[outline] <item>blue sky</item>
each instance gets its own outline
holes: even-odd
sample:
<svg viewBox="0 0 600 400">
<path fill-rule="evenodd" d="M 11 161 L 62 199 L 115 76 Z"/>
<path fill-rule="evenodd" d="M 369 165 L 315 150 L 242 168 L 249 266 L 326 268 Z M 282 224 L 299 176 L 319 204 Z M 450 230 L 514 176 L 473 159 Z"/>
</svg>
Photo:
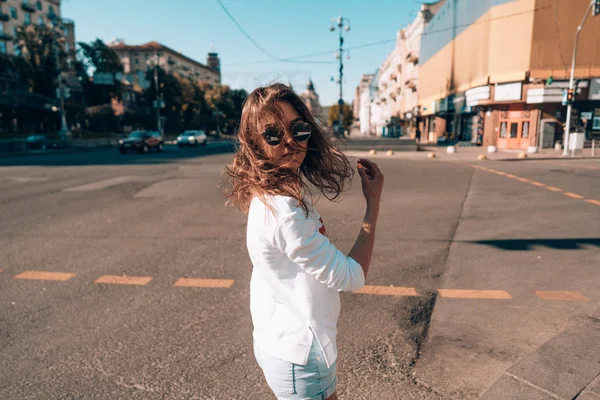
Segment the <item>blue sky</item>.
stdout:
<svg viewBox="0 0 600 400">
<path fill-rule="evenodd" d="M 76 20 L 76 40 L 89 42 L 98 38 L 108 41 L 112 38 L 124 38 L 127 44 L 139 44 L 155 40 L 204 63 L 211 44 L 220 55 L 223 83 L 235 88 L 243 88 L 249 91 L 256 87 L 274 81 L 291 82 L 297 92 L 303 90 L 311 77 L 324 106 L 336 103 L 339 95 L 338 85 L 330 80 L 332 76 L 337 79 L 338 67 L 337 63 L 289 63 L 274 61 L 254 46 L 231 21 L 216 0 L 105 0 L 101 2 L 86 0 L 63 0 L 62 11 L 64 17 Z M 338 45 L 337 32 L 330 32 L 331 18 L 338 15 L 341 10 L 350 20 L 351 32 L 344 32 L 346 47 L 387 40 L 392 42 L 350 51 L 350 59 L 344 61 L 344 101 L 351 102 L 361 74 L 374 72 L 392 49 L 396 31 L 413 19 L 420 3 L 413 0 L 222 0 L 223 4 L 255 41 L 268 52 L 279 59 L 326 51 L 330 53 L 304 60 L 335 61 L 335 51 Z"/>
</svg>

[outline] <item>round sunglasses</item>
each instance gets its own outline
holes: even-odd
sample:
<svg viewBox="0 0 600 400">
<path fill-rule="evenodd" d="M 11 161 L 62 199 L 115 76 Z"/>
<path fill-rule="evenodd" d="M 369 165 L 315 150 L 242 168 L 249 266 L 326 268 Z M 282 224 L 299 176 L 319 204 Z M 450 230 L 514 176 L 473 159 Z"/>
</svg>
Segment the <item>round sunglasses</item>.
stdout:
<svg viewBox="0 0 600 400">
<path fill-rule="evenodd" d="M 296 142 L 306 142 L 310 138 L 312 131 L 311 125 L 305 122 L 296 122 L 291 127 L 291 135 L 292 139 Z M 263 137 L 267 144 L 271 146 L 277 146 L 281 144 L 286 131 L 274 126 L 268 126 L 262 134 Z"/>
</svg>

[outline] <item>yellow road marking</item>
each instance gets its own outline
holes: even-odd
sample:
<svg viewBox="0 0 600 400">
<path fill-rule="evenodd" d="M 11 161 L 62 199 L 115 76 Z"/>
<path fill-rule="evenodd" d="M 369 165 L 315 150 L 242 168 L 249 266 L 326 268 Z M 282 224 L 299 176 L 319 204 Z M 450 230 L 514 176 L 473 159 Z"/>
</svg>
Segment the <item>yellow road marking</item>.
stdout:
<svg viewBox="0 0 600 400">
<path fill-rule="evenodd" d="M 39 280 L 64 281 L 65 281 L 75 276 L 75 274 L 71 273 L 50 272 L 44 271 L 26 271 L 19 274 L 14 277 L 16 279 Z"/>
<path fill-rule="evenodd" d="M 550 186 L 547 186 L 546 189 L 551 191 L 558 192 L 562 192 L 563 190 L 559 188 Z"/>
<path fill-rule="evenodd" d="M 517 179 L 517 176 L 510 174 L 506 174 L 507 177 L 515 179 L 516 177 Z"/>
<path fill-rule="evenodd" d="M 578 194 L 570 192 L 565 192 L 564 195 L 565 195 L 572 198 L 577 199 L 584 199 L 584 196 L 582 196 Z"/>
<path fill-rule="evenodd" d="M 533 181 L 529 182 L 533 185 L 540 187 L 545 187 L 546 185 L 544 183 Z"/>
<path fill-rule="evenodd" d="M 402 296 L 418 296 L 415 288 L 409 287 L 378 286 L 366 285 L 364 287 L 352 293 L 365 294 L 383 295 Z"/>
<path fill-rule="evenodd" d="M 589 200 L 584 200 L 587 202 L 591 204 L 593 204 L 599 206 L 600 206 L 600 201 L 596 200 L 592 200 L 588 199 Z"/>
<path fill-rule="evenodd" d="M 479 299 L 512 299 L 511 295 L 507 292 L 503 290 L 468 290 L 446 289 L 438 289 L 440 296 L 444 298 L 456 298 Z"/>
<path fill-rule="evenodd" d="M 580 292 L 558 291 L 535 291 L 535 294 L 539 297 L 544 300 L 549 300 L 570 301 L 581 301 L 585 302 L 590 301 Z"/>
<path fill-rule="evenodd" d="M 235 280 L 219 279 L 201 279 L 181 278 L 172 286 L 185 287 L 190 287 L 213 288 L 231 288 Z"/>
<path fill-rule="evenodd" d="M 130 276 L 122 276 L 108 275 L 104 275 L 97 279 L 94 283 L 110 284 L 133 285 L 145 285 L 150 282 L 153 278 L 152 277 Z"/>
<path fill-rule="evenodd" d="M 528 179 L 520 177 L 519 177 L 517 178 L 516 179 L 522 182 L 529 183 L 533 182 Z"/>
</svg>

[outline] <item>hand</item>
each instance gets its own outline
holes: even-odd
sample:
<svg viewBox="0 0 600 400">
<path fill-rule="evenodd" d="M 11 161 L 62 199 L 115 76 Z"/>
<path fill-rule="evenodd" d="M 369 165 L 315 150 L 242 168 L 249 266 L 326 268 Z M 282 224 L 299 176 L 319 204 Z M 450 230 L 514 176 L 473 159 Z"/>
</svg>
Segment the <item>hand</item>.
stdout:
<svg viewBox="0 0 600 400">
<path fill-rule="evenodd" d="M 368 204 L 378 205 L 380 201 L 384 182 L 384 177 L 377 165 L 377 164 L 367 159 L 359 159 L 357 165 L 358 172 L 361 178 L 363 193 Z"/>
</svg>

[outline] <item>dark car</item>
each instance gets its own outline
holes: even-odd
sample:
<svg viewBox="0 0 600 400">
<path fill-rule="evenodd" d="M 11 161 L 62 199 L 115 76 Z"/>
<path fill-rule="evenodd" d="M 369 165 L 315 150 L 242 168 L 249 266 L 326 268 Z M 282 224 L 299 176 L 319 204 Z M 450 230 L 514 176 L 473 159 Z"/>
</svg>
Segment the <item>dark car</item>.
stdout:
<svg viewBox="0 0 600 400">
<path fill-rule="evenodd" d="M 47 137 L 45 135 L 41 135 L 32 135 L 28 136 L 25 140 L 25 145 L 28 150 L 39 150 L 54 149 L 58 149 L 62 146 L 60 140 Z"/>
<path fill-rule="evenodd" d="M 163 139 L 159 132 L 155 131 L 134 131 L 126 138 L 119 141 L 119 150 L 122 155 L 128 151 L 133 150 L 139 153 L 146 153 L 151 149 L 155 149 L 160 152 L 163 150 Z"/>
</svg>

